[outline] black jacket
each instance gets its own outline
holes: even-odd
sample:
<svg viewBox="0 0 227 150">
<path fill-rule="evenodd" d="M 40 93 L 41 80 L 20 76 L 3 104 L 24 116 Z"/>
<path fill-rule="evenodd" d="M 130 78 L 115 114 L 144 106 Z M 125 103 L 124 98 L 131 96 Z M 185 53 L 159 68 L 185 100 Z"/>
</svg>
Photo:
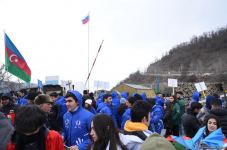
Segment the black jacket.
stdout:
<svg viewBox="0 0 227 150">
<path fill-rule="evenodd" d="M 190 138 L 194 137 L 194 136 L 197 132 L 199 130 L 200 126 L 199 120 L 196 118 L 196 114 L 195 114 L 189 110 L 187 112 L 182 115 L 181 119 L 185 134 L 188 137 L 192 137 Z"/>
<path fill-rule="evenodd" d="M 225 108 L 221 108 L 219 109 L 213 109 L 209 112 L 212 114 L 213 114 L 217 116 L 219 120 L 221 128 L 222 128 L 222 132 L 224 133 L 225 137 L 227 137 L 227 110 Z"/>
<path fill-rule="evenodd" d="M 3 113 L 0 112 L 0 148 L 1 150 L 5 150 L 7 146 L 7 144 L 9 141 L 13 133 L 14 129 L 10 121 L 8 121 L 10 120 L 6 118 Z"/>
</svg>

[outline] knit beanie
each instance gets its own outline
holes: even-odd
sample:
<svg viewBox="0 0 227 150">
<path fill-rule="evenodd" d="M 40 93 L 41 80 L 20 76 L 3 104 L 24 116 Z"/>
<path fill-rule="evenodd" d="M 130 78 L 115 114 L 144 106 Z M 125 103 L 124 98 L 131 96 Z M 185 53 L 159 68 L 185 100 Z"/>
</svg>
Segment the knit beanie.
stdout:
<svg viewBox="0 0 227 150">
<path fill-rule="evenodd" d="M 144 142 L 141 147 L 141 150 L 176 150 L 172 144 L 170 142 L 160 135 L 156 133 L 152 134 L 144 141 Z"/>
</svg>

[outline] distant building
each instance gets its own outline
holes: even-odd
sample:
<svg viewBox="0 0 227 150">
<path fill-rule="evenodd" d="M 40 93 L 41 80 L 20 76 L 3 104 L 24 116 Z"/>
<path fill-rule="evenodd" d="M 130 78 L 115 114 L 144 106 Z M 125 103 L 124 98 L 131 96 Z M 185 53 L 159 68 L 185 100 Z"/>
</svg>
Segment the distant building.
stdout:
<svg viewBox="0 0 227 150">
<path fill-rule="evenodd" d="M 119 85 L 114 88 L 113 90 L 115 90 L 119 92 L 121 92 L 125 91 L 129 93 L 129 95 L 132 95 L 134 93 L 139 93 L 137 94 L 146 93 L 146 96 L 149 98 L 155 97 L 155 93 L 153 89 L 151 87 L 147 87 L 142 85 L 131 84 L 123 83 Z"/>
</svg>

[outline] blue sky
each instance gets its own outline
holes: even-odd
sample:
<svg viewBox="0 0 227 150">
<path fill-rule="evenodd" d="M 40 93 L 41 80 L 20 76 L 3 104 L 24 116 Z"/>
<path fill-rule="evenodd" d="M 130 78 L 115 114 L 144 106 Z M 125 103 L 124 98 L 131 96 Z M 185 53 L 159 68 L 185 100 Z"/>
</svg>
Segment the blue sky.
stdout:
<svg viewBox="0 0 227 150">
<path fill-rule="evenodd" d="M 85 82 L 87 75 L 88 51 L 87 47 L 88 24 L 82 25 L 81 20 L 90 12 L 89 32 L 90 36 L 90 67 L 93 61 L 102 40 L 104 40 L 103 46 L 98 58 L 90 79 L 90 87 L 96 79 L 97 80 L 109 82 L 111 88 L 127 77 L 132 73 L 138 70 L 145 71 L 148 65 L 178 44 L 189 41 L 193 36 L 202 34 L 222 27 L 226 27 L 227 23 L 227 0 L 75 0 L 0 0 L 0 29 L 2 33 L 0 37 L 0 61 L 4 63 L 4 36 L 3 31 L 4 29 L 11 39 L 25 58 L 32 71 L 32 81 L 36 83 L 38 78 L 44 82 L 45 76 L 58 75 L 61 80 L 73 80 L 73 82 Z"/>
</svg>

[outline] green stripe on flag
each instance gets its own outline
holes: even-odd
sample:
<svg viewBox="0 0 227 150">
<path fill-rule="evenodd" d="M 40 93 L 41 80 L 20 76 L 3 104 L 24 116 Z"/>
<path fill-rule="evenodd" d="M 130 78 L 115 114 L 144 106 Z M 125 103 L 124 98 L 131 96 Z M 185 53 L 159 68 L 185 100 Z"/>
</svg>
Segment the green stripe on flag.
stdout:
<svg viewBox="0 0 227 150">
<path fill-rule="evenodd" d="M 22 70 L 15 65 L 10 62 L 7 56 L 5 59 L 6 66 L 6 70 L 12 74 L 25 81 L 26 82 L 30 82 L 31 78 L 29 75 L 28 75 Z"/>
</svg>

